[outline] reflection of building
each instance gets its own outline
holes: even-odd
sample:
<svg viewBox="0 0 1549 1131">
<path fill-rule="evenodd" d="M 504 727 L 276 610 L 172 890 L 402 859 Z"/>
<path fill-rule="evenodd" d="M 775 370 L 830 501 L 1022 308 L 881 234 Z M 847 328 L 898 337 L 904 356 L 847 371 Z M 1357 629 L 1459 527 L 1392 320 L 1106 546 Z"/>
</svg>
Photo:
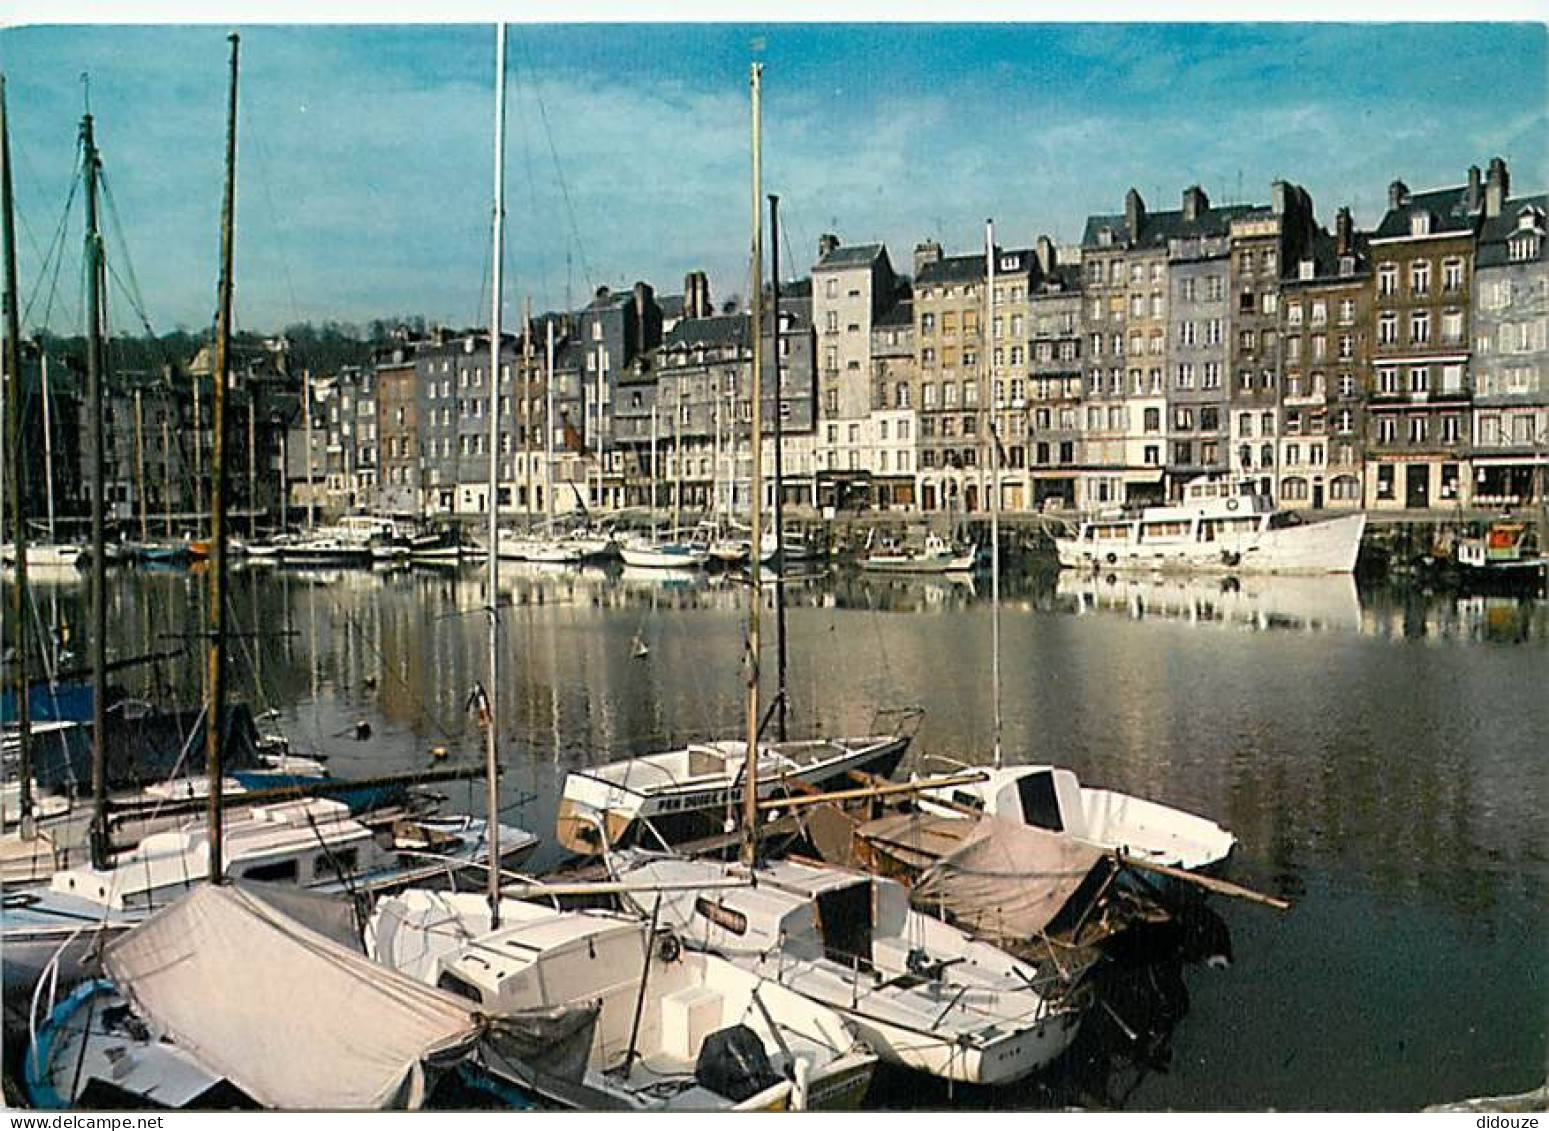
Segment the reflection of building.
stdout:
<svg viewBox="0 0 1549 1131">
<path fill-rule="evenodd" d="M 1507 200 L 1509 184 L 1503 161 L 1492 161 L 1484 192 L 1484 211 L 1475 263 L 1474 298 L 1475 383 L 1474 458 L 1474 501 L 1480 505 L 1509 506 L 1543 499 L 1549 464 L 1549 240 L 1545 240 L 1549 200 L 1544 194 Z"/>
</svg>

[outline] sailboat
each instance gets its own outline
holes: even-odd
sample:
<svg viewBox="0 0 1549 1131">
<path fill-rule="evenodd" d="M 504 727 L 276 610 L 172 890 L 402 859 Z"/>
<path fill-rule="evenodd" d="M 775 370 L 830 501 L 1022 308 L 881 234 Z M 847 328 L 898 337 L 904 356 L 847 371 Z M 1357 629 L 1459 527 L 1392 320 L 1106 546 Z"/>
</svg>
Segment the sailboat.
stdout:
<svg viewBox="0 0 1549 1131">
<path fill-rule="evenodd" d="M 865 1092 L 876 1060 L 839 1016 L 719 959 L 685 953 L 652 922 L 601 912 L 560 911 L 503 898 L 497 870 L 492 867 L 485 897 L 413 891 L 378 902 L 367 930 L 368 951 L 395 971 L 452 991 L 488 1012 L 547 1009 L 573 1001 L 595 1001 L 598 1021 L 582 1079 L 558 1079 L 532 1065 L 515 1061 L 496 1066 L 496 1073 L 526 1094 L 568 1107 L 632 1110 L 754 1110 L 836 1103 L 854 1105 Z M 497 50 L 495 324 L 499 320 L 505 32 L 500 24 Z M 487 725 L 492 812 L 494 803 L 494 702 Z M 489 574 L 493 607 L 495 542 L 491 531 Z M 491 680 L 496 662 L 492 629 Z"/>
<path fill-rule="evenodd" d="M 273 820 L 287 805 L 254 810 L 228 824 L 222 805 L 222 727 L 207 729 L 208 801 L 201 851 L 208 881 L 106 946 L 105 964 L 112 981 L 92 981 L 55 1006 L 61 961 L 79 937 L 127 912 L 145 912 L 167 886 L 186 885 L 190 878 L 187 845 L 175 841 L 160 860 L 151 842 L 141 845 L 146 882 L 102 869 L 108 846 L 104 819 L 93 832 L 93 870 L 56 877 L 54 893 L 103 901 L 77 917 L 77 932 L 62 943 L 33 997 L 34 1040 L 27 1059 L 27 1083 L 35 1104 L 69 1107 L 93 1081 L 144 1102 L 197 1102 L 228 1081 L 245 1097 L 269 1107 L 418 1107 L 426 1095 L 426 1075 L 472 1059 L 503 1058 L 519 1050 L 541 1062 L 590 1039 L 590 1011 L 545 1011 L 542 1016 L 488 1018 L 470 1009 L 466 999 L 394 975 L 229 884 L 229 870 L 252 880 L 333 879 L 354 895 L 353 871 L 369 848 L 369 832 L 344 821 L 331 838 L 318 824 L 343 817 L 335 803 L 290 802 L 291 820 Z M 232 34 L 215 385 L 210 575 L 213 629 L 208 650 L 207 713 L 217 719 L 224 715 L 226 525 L 224 403 L 232 309 L 232 256 L 238 39 Z M 483 829 L 491 888 L 497 891 L 501 827 L 492 819 Z M 88 223 L 95 236 L 95 180 L 88 175 Z M 291 1008 L 274 994 L 283 987 L 304 988 Z M 84 131 L 88 169 L 96 162 L 88 115 Z M 489 733 L 492 818 L 495 814 L 492 724 Z M 277 826 L 291 826 L 289 843 L 277 843 Z M 89 1023 L 100 1005 L 102 1024 Z"/>
</svg>

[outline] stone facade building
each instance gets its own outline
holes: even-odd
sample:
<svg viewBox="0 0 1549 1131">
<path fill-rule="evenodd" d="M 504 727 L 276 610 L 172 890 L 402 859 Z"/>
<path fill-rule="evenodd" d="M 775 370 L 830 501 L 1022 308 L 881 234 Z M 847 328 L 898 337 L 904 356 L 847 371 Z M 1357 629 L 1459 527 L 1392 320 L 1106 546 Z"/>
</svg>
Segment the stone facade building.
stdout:
<svg viewBox="0 0 1549 1131">
<path fill-rule="evenodd" d="M 1549 480 L 1549 242 L 1546 238 L 1549 198 L 1542 194 L 1508 200 L 1508 173 L 1498 158 L 1491 165 L 1475 263 L 1474 294 L 1474 466 L 1475 502 L 1481 505 L 1516 506 L 1535 501 L 1543 504 Z"/>
<path fill-rule="evenodd" d="M 1370 240 L 1375 283 L 1373 364 L 1376 378 L 1370 401 L 1366 506 L 1376 509 L 1418 509 L 1469 505 L 1471 497 L 1471 430 L 1468 426 L 1472 392 L 1469 365 L 1471 350 L 1469 321 L 1475 233 L 1483 202 L 1477 167 L 1466 185 L 1413 194 L 1401 180 L 1389 185 L 1389 208 Z"/>
</svg>

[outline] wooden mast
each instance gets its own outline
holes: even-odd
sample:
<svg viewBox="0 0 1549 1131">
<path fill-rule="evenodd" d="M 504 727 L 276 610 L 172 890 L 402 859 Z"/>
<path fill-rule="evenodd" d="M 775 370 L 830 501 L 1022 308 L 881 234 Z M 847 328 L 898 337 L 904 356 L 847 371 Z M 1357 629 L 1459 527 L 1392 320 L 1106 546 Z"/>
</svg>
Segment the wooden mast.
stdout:
<svg viewBox="0 0 1549 1131">
<path fill-rule="evenodd" d="M 226 403 L 228 394 L 233 296 L 233 260 L 239 35 L 229 34 L 230 66 L 223 203 L 221 211 L 219 301 L 216 330 L 215 362 L 212 374 L 211 545 L 209 561 L 210 635 L 207 659 L 206 770 L 208 781 L 207 830 L 209 850 L 209 881 L 215 884 L 224 883 L 222 792 L 226 713 L 226 647 L 227 517 L 228 491 Z"/>
<path fill-rule="evenodd" d="M 992 688 L 993 722 L 993 766 L 1000 769 L 1003 760 L 1000 658 L 1000 562 L 999 558 L 1000 446 L 995 413 L 1000 404 L 994 394 L 995 387 L 993 366 L 990 362 L 994 346 L 995 276 L 993 219 L 986 221 L 986 313 L 980 357 L 986 359 L 985 370 L 989 387 L 983 390 L 984 398 L 991 406 L 989 415 L 990 511 L 992 614 Z"/>
<path fill-rule="evenodd" d="M 770 194 L 768 198 L 770 218 L 770 240 L 771 300 L 773 324 L 771 336 L 774 392 L 773 433 L 773 468 L 774 476 L 773 525 L 780 558 L 775 578 L 776 646 L 777 664 L 776 733 L 780 742 L 788 740 L 788 673 L 785 594 L 786 551 L 783 518 L 783 406 L 780 362 L 781 322 L 779 283 L 779 244 L 778 195 Z"/>
<path fill-rule="evenodd" d="M 105 751 L 106 709 L 106 622 L 104 530 L 105 485 L 103 407 L 104 359 L 104 309 L 105 269 L 97 209 L 99 156 L 94 143 L 93 118 L 88 112 L 82 123 L 83 166 L 86 185 L 86 232 L 84 253 L 87 285 L 87 406 L 91 478 L 90 644 L 89 662 L 92 673 L 92 727 L 91 750 L 93 811 L 89 839 L 92 866 L 102 870 L 109 866 L 109 841 L 106 817 L 107 793 Z"/>
<path fill-rule="evenodd" d="M 504 233 L 504 129 L 506 50 L 506 24 L 496 23 L 496 86 L 494 155 L 493 252 L 490 342 L 491 404 L 489 432 L 489 461 L 486 583 L 488 632 L 487 645 L 487 681 L 484 689 L 487 810 L 486 838 L 489 852 L 487 893 L 491 930 L 499 928 L 500 871 L 498 773 L 499 634 L 497 578 L 499 415 L 495 410 L 500 362 Z"/>
<path fill-rule="evenodd" d="M 12 593 L 12 623 L 15 627 L 15 686 L 18 733 L 19 825 L 22 837 L 30 837 L 33 831 L 32 752 L 28 672 L 27 543 L 24 488 L 27 466 L 23 440 L 20 334 L 13 190 L 8 114 L 4 76 L 0 74 L 0 189 L 4 247 L 4 305 L 5 327 L 4 362 L 5 391 L 8 396 L 9 481 L 13 530 L 16 580 Z"/>
<path fill-rule="evenodd" d="M 750 497 L 749 614 L 745 664 L 747 684 L 747 748 L 744 770 L 742 864 L 752 869 L 757 858 L 759 698 L 760 611 L 761 595 L 760 572 L 762 509 L 762 363 L 761 330 L 762 284 L 761 85 L 762 64 L 751 65 L 752 169 L 752 236 L 751 253 L 752 297 L 750 307 L 751 377 L 750 398 Z"/>
</svg>

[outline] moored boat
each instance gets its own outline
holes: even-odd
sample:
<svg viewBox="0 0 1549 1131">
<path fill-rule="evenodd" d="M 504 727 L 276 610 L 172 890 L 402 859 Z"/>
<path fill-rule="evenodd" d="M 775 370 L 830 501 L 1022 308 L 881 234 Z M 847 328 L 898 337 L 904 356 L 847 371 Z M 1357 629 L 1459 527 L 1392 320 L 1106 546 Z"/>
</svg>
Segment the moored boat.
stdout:
<svg viewBox="0 0 1549 1131">
<path fill-rule="evenodd" d="M 1310 521 L 1291 511 L 1280 510 L 1249 482 L 1237 483 L 1205 475 L 1187 483 L 1183 499 L 1176 504 L 1103 512 L 1080 523 L 1074 536 L 1055 538 L 1060 564 L 1072 568 L 1164 570 L 1299 574 L 1353 573 L 1366 524 L 1365 512 Z"/>
<path fill-rule="evenodd" d="M 560 843 L 573 852 L 588 854 L 634 843 L 673 844 L 722 831 L 727 808 L 742 805 L 747 745 L 735 739 L 692 744 L 680 749 L 622 760 L 567 774 L 558 810 L 557 835 Z M 762 743 L 757 768 L 757 793 L 761 799 L 783 796 L 844 779 L 852 770 L 887 775 L 899 764 L 913 737 L 910 733 Z"/>
<path fill-rule="evenodd" d="M 886 544 L 869 547 L 858 563 L 862 569 L 877 572 L 910 573 L 959 573 L 973 570 L 977 561 L 977 550 L 973 545 L 963 546 L 956 545 L 934 533 L 929 533 L 920 547 L 910 547 L 899 544 Z"/>
</svg>

